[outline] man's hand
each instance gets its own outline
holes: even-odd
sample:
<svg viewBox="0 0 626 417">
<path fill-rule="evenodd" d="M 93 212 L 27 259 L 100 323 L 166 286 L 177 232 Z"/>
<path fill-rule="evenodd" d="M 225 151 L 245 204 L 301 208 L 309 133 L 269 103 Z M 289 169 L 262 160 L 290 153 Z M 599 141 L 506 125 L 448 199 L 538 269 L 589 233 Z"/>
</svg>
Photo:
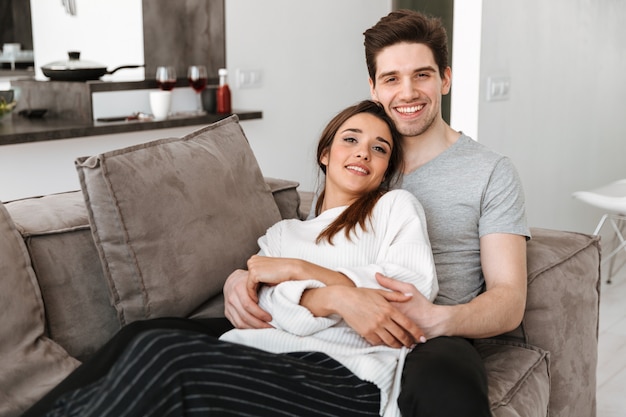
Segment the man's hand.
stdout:
<svg viewBox="0 0 626 417">
<path fill-rule="evenodd" d="M 225 316 L 236 328 L 243 329 L 270 328 L 271 315 L 258 306 L 258 299 L 255 286 L 254 293 L 254 297 L 251 297 L 248 288 L 248 271 L 242 270 L 236 270 L 229 276 L 224 285 L 223 289 L 225 304 Z"/>
<path fill-rule="evenodd" d="M 407 283 L 396 280 L 377 273 L 376 278 L 380 285 L 393 291 L 405 294 L 412 294 L 411 298 L 405 302 L 392 302 L 393 306 L 407 317 L 424 332 L 424 336 L 428 339 L 441 336 L 437 328 L 438 321 L 437 314 L 439 308 L 431 302 L 412 285 Z"/>
</svg>

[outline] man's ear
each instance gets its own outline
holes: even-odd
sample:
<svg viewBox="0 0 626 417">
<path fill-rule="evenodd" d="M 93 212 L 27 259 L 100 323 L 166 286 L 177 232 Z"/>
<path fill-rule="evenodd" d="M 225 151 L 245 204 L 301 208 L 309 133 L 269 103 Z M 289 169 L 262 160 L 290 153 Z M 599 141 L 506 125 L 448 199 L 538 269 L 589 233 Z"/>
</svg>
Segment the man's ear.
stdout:
<svg viewBox="0 0 626 417">
<path fill-rule="evenodd" d="M 452 78 L 451 73 L 451 68 L 448 66 L 445 70 L 442 79 L 442 92 L 441 90 L 442 95 L 446 95 L 450 92 L 451 86 L 451 82 Z"/>
<path fill-rule="evenodd" d="M 370 94 L 373 101 L 378 101 L 378 99 L 377 94 L 375 90 L 375 86 L 373 80 L 370 78 L 368 78 L 370 89 Z"/>
</svg>

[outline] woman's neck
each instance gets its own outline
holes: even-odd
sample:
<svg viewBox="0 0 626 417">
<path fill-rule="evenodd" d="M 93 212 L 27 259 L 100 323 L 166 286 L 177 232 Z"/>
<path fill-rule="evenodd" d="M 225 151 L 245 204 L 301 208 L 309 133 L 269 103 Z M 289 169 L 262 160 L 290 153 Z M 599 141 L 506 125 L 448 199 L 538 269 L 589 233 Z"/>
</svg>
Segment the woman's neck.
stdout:
<svg viewBox="0 0 626 417">
<path fill-rule="evenodd" d="M 321 208 L 320 213 L 333 208 L 340 207 L 348 206 L 354 202 L 358 197 L 353 196 L 342 193 L 338 195 L 340 193 L 329 193 L 327 188 L 325 193 Z"/>
</svg>

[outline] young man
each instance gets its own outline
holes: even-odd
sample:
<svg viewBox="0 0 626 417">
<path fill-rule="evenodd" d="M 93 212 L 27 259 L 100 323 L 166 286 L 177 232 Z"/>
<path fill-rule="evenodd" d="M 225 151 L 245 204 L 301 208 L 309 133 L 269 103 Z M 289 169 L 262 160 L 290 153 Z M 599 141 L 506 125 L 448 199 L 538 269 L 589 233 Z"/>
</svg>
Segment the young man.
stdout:
<svg viewBox="0 0 626 417">
<path fill-rule="evenodd" d="M 526 297 L 526 240 L 529 236 L 525 213 L 523 192 L 517 172 L 508 159 L 493 152 L 447 125 L 441 116 L 441 98 L 451 90 L 451 70 L 448 64 L 447 35 L 440 21 L 412 11 L 399 11 L 391 13 L 365 32 L 365 49 L 372 98 L 380 102 L 396 124 L 403 138 L 405 168 L 402 186 L 416 195 L 424 207 L 441 291 L 433 304 L 408 285 L 380 276 L 379 283 L 392 290 L 413 295 L 410 301 L 391 303 L 383 298 L 364 297 L 348 311 L 332 305 L 345 301 L 325 299 L 322 289 L 306 292 L 300 302 L 315 314 L 337 312 L 358 332 L 372 344 L 403 345 L 420 340 L 420 332 L 404 324 L 407 317 L 418 327 L 428 341 L 419 345 L 408 355 L 404 368 L 399 405 L 403 416 L 490 416 L 485 369 L 470 339 L 499 335 L 517 327 L 522 319 Z M 226 315 L 236 327 L 266 327 L 270 318 L 244 290 L 246 277 L 235 274 L 225 284 Z"/>
<path fill-rule="evenodd" d="M 427 18 L 417 12 L 399 11 L 386 16 L 365 33 L 365 49 L 372 97 L 383 105 L 402 133 L 406 164 L 402 187 L 414 193 L 424 206 L 440 284 L 440 292 L 435 304 L 428 303 L 414 291 L 413 301 L 395 305 L 421 328 L 429 342 L 416 348 L 406 361 L 400 405 L 403 415 L 465 415 L 469 416 L 490 415 L 486 395 L 486 379 L 482 364 L 469 339 L 494 336 L 513 329 L 522 321 L 526 297 L 526 239 L 529 235 L 525 215 L 523 191 L 516 171 L 508 159 L 494 153 L 448 126 L 441 117 L 441 97 L 450 91 L 451 79 L 445 31 L 438 20 Z M 384 278 L 379 281 L 392 290 L 407 292 L 409 288 Z"/>
</svg>

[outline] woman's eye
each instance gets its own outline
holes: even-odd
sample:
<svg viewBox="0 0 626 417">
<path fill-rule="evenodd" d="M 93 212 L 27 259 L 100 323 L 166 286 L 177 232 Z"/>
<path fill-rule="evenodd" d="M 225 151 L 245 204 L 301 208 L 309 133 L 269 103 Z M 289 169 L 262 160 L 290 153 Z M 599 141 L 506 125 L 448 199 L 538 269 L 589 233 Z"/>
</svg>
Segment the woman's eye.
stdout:
<svg viewBox="0 0 626 417">
<path fill-rule="evenodd" d="M 349 142 L 352 143 L 357 142 L 356 138 L 350 137 L 345 137 L 344 140 L 345 142 Z"/>
<path fill-rule="evenodd" d="M 385 148 L 381 146 L 374 146 L 373 148 L 376 152 L 380 152 L 381 153 L 386 154 L 387 152 L 386 148 Z"/>
</svg>

